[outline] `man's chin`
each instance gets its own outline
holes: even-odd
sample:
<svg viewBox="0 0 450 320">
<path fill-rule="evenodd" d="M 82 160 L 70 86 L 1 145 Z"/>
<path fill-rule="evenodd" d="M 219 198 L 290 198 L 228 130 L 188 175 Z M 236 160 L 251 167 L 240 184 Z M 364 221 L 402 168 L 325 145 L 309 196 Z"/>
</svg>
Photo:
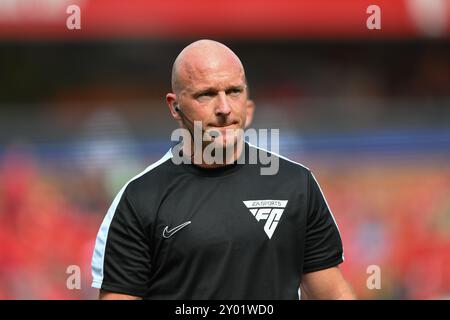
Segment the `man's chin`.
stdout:
<svg viewBox="0 0 450 320">
<path fill-rule="evenodd" d="M 214 148 L 221 149 L 227 149 L 235 147 L 237 143 L 237 141 L 236 137 L 221 137 L 223 136 L 219 137 L 213 138 L 210 144 L 213 144 Z"/>
</svg>

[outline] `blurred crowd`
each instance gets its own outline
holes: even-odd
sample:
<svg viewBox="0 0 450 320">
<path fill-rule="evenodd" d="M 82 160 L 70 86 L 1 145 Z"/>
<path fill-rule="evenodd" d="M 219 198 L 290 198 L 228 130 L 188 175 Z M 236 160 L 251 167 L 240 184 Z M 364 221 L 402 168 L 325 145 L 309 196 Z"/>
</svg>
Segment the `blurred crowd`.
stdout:
<svg viewBox="0 0 450 320">
<path fill-rule="evenodd" d="M 92 297 L 86 287 L 90 284 L 89 263 L 96 234 L 103 212 L 74 203 L 64 190 L 67 184 L 73 184 L 77 178 L 65 180 L 63 172 L 54 171 L 48 172 L 42 169 L 34 160 L 32 155 L 13 151 L 5 156 L 0 163 L 0 293 L 0 299 L 80 299 Z M 70 274 L 65 273 L 70 265 L 75 265 L 81 268 L 81 290 L 69 290 L 66 282 Z M 102 194 L 102 190 L 93 190 L 92 196 L 96 199 Z M 86 186 L 78 185 L 79 195 L 83 193 Z"/>
<path fill-rule="evenodd" d="M 433 299 L 450 298 L 450 168 L 446 163 L 439 167 L 429 167 L 419 164 L 414 165 L 382 165 L 346 170 L 337 174 L 334 170 L 322 170 L 321 174 L 323 187 L 342 233 L 346 261 L 342 266 L 346 276 L 352 284 L 359 297 L 363 298 L 406 299 Z M 381 283 L 381 290 L 369 290 L 367 283 L 372 273 L 370 266 L 380 267 Z"/>
</svg>

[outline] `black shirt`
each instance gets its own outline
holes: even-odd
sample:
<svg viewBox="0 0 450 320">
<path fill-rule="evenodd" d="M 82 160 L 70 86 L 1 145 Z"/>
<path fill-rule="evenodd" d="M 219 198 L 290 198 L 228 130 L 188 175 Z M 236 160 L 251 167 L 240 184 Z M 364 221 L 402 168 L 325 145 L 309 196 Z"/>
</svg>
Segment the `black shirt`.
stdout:
<svg viewBox="0 0 450 320">
<path fill-rule="evenodd" d="M 104 290 L 138 296 L 149 299 L 298 299 L 298 291 L 302 274 L 335 266 L 343 262 L 343 249 L 338 228 L 317 182 L 309 169 L 299 164 L 245 143 L 245 156 L 254 150 L 279 159 L 279 169 L 276 175 L 261 175 L 261 164 L 233 164 L 215 169 L 206 169 L 190 164 L 173 164 L 171 151 L 125 185 L 114 200 L 99 230 L 92 260 L 93 286 Z"/>
</svg>

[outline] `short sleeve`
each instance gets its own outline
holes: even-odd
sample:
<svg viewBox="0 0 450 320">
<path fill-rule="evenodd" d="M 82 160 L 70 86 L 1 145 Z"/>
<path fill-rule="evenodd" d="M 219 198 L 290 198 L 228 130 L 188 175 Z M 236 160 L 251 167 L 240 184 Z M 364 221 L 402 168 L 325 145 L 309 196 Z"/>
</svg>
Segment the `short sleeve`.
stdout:
<svg viewBox="0 0 450 320">
<path fill-rule="evenodd" d="M 321 190 L 319 185 L 312 172 L 308 172 L 308 191 L 307 220 L 305 240 L 305 250 L 303 272 L 306 273 L 325 269 L 336 266 L 343 262 L 343 247 L 338 227 L 331 211 Z"/>
<path fill-rule="evenodd" d="M 138 214 L 133 207 L 127 194 L 126 187 L 117 195 L 107 214 L 98 232 L 92 263 L 93 287 L 103 289 L 108 291 L 144 297 L 149 285 L 151 263 L 150 259 L 149 242 L 149 238 L 145 231 Z"/>
</svg>

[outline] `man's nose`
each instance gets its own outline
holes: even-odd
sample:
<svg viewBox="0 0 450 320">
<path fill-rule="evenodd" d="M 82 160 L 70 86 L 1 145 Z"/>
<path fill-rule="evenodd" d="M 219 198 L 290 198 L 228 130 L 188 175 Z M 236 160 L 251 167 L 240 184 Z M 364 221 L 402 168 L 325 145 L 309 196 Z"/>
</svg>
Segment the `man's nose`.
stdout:
<svg viewBox="0 0 450 320">
<path fill-rule="evenodd" d="M 215 109 L 216 115 L 228 115 L 231 113 L 231 109 L 230 105 L 228 101 L 228 98 L 225 92 L 220 92 L 218 96 L 218 102 Z"/>
</svg>

